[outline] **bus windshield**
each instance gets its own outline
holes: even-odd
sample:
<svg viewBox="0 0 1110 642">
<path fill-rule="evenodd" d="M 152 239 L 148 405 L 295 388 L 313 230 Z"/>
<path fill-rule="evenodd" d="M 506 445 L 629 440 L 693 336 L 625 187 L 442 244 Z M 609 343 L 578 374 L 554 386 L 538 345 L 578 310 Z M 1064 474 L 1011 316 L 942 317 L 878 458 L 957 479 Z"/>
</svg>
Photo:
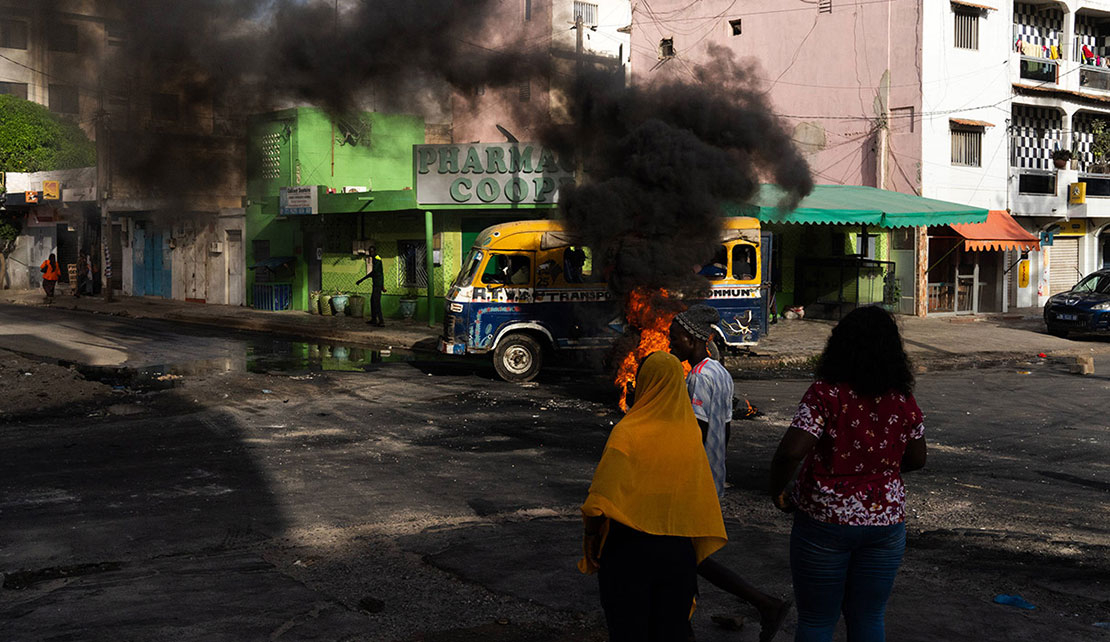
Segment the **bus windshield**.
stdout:
<svg viewBox="0 0 1110 642">
<path fill-rule="evenodd" d="M 467 257 L 463 262 L 463 266 L 453 284 L 454 287 L 464 287 L 472 284 L 483 258 L 483 252 L 477 249 L 472 249 Z"/>
</svg>

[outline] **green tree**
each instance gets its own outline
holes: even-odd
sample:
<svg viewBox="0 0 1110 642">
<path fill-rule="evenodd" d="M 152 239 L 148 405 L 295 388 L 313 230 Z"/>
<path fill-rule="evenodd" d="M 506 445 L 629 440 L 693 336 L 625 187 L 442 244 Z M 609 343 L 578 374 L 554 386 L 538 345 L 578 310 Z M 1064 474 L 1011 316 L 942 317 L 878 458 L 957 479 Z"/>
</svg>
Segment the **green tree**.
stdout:
<svg viewBox="0 0 1110 642">
<path fill-rule="evenodd" d="M 75 123 L 57 116 L 41 105 L 9 95 L 0 95 L 0 171 L 19 172 L 31 172 L 94 166 L 96 161 L 95 145 Z"/>
</svg>

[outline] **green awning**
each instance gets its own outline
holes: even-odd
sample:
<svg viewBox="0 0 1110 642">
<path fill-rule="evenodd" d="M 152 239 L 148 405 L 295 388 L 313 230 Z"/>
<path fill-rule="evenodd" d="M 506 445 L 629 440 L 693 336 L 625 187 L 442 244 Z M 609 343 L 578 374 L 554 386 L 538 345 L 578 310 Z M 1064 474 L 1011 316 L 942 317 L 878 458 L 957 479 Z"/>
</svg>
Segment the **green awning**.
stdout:
<svg viewBox="0 0 1110 642">
<path fill-rule="evenodd" d="M 414 190 L 380 190 L 356 193 L 335 193 L 331 194 L 321 191 L 318 195 L 318 201 L 319 213 L 326 214 L 392 212 L 418 209 Z"/>
<path fill-rule="evenodd" d="M 980 208 L 863 186 L 819 185 L 792 210 L 784 211 L 779 208 L 784 192 L 777 185 L 762 185 L 757 195 L 747 204 L 729 203 L 724 206 L 725 214 L 729 216 L 753 216 L 766 223 L 868 225 L 888 227 L 910 227 L 964 223 L 980 223 L 986 221 L 989 210 Z"/>
</svg>

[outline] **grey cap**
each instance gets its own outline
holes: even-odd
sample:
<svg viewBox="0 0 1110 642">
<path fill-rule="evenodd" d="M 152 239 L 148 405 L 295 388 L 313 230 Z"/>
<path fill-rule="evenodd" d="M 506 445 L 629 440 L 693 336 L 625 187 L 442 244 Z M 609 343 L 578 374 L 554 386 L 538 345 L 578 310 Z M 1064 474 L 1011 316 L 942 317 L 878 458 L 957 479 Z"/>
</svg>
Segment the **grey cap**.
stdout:
<svg viewBox="0 0 1110 642">
<path fill-rule="evenodd" d="M 675 318 L 683 328 L 697 340 L 706 341 L 712 336 L 713 328 L 720 320 L 719 312 L 714 308 L 705 304 L 696 304 L 691 306 L 685 311 L 676 315 Z"/>
</svg>

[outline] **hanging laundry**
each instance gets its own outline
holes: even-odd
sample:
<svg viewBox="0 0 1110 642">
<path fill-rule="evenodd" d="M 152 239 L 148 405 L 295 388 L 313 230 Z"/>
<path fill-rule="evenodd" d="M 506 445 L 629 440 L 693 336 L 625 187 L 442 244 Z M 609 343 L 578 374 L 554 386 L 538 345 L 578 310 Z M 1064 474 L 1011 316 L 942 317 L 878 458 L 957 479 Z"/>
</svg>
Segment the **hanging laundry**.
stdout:
<svg viewBox="0 0 1110 642">
<path fill-rule="evenodd" d="M 1059 55 L 1059 51 L 1057 46 L 1054 45 L 1049 48 L 1049 55 L 1050 59 L 1054 60 L 1058 60 L 1060 56 Z"/>
<path fill-rule="evenodd" d="M 1040 47 L 1032 43 L 1023 43 L 1022 54 L 1028 57 L 1039 57 L 1040 51 Z"/>
<path fill-rule="evenodd" d="M 1022 48 L 1023 44 L 1021 38 L 1019 37 L 1016 41 L 1014 46 L 1014 50 L 1019 53 L 1022 53 L 1023 49 Z"/>
<path fill-rule="evenodd" d="M 1091 49 L 1087 45 L 1083 45 L 1082 50 L 1083 55 L 1085 59 L 1090 59 L 1094 57 L 1094 55 Z"/>
</svg>

